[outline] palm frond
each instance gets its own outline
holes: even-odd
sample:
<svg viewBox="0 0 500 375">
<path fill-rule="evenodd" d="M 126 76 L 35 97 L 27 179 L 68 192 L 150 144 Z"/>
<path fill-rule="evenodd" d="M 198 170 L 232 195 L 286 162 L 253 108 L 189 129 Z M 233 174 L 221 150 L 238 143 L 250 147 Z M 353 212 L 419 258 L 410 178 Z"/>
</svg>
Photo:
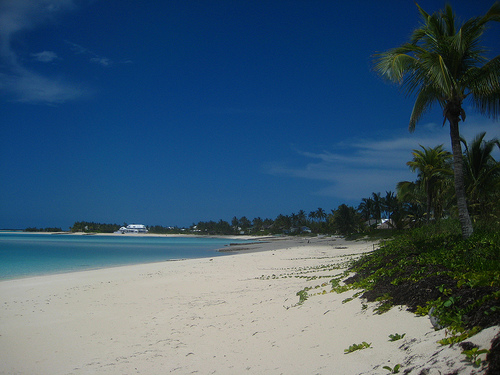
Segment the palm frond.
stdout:
<svg viewBox="0 0 500 375">
<path fill-rule="evenodd" d="M 426 20 L 427 22 L 428 17 L 430 17 L 430 15 L 421 8 L 417 2 L 416 5 L 421 15 L 425 22 Z"/>
<path fill-rule="evenodd" d="M 445 7 L 445 11 L 442 17 L 446 25 L 446 33 L 448 36 L 452 36 L 456 34 L 455 25 L 455 15 L 453 12 L 451 5 L 447 4 Z"/>
<path fill-rule="evenodd" d="M 394 82 L 401 83 L 406 73 L 412 70 L 416 62 L 416 58 L 410 55 L 414 50 L 416 46 L 406 45 L 390 50 L 384 53 L 375 55 L 376 59 L 375 62 L 375 69 L 381 76 Z"/>
<path fill-rule="evenodd" d="M 427 88 L 420 91 L 415 101 L 410 118 L 409 127 L 409 131 L 412 132 L 414 131 L 417 123 L 424 113 L 431 109 L 432 105 L 437 101 L 436 94 L 432 87 L 428 86 Z"/>
<path fill-rule="evenodd" d="M 491 7 L 488 11 L 481 19 L 483 23 L 484 24 L 488 22 L 493 21 L 500 22 L 500 2 L 496 1 Z"/>
<path fill-rule="evenodd" d="M 467 75 L 463 76 L 470 91 L 471 100 L 475 108 L 481 113 L 489 116 L 495 119 L 500 116 L 500 55 L 491 60 L 480 68 L 470 69 Z"/>
</svg>

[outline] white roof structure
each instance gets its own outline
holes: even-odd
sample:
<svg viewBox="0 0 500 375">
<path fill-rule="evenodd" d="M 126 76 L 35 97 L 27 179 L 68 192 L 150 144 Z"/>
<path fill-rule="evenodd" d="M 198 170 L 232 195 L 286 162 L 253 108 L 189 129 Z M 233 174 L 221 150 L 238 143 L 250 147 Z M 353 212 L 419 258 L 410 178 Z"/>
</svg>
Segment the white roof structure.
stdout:
<svg viewBox="0 0 500 375">
<path fill-rule="evenodd" d="M 127 229 L 146 229 L 145 225 L 139 224 L 129 224 L 131 225 L 127 225 Z"/>
<path fill-rule="evenodd" d="M 147 233 L 148 231 L 145 225 L 139 224 L 131 224 L 126 227 L 123 227 L 123 226 L 117 231 L 120 233 Z"/>
</svg>

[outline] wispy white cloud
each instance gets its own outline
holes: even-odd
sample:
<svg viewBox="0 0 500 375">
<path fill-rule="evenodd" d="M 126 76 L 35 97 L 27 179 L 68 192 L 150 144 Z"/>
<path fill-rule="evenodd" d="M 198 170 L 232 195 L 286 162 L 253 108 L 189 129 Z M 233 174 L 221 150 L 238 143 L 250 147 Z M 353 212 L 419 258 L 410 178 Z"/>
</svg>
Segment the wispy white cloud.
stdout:
<svg viewBox="0 0 500 375">
<path fill-rule="evenodd" d="M 61 103 L 85 96 L 88 92 L 74 85 L 70 85 L 61 79 L 47 78 L 43 76 L 25 69 L 18 69 L 17 72 L 12 72 L 8 75 L 0 74 L 0 90 L 13 94 L 17 96 L 16 100 L 20 102 L 35 103 L 43 103 L 52 104 Z"/>
<path fill-rule="evenodd" d="M 4 37 L 10 38 L 14 34 L 19 31 L 32 29 L 39 25 L 49 21 L 53 19 L 58 12 L 72 10 L 75 8 L 74 0 L 2 0 L 0 3 L 0 34 Z"/>
<path fill-rule="evenodd" d="M 334 145 L 330 150 L 310 151 L 295 150 L 296 154 L 302 157 L 298 164 L 292 165 L 281 162 L 273 162 L 265 166 L 266 173 L 278 176 L 283 176 L 320 182 L 311 184 L 310 194 L 331 197 L 347 201 L 358 201 L 362 198 L 370 196 L 372 192 L 394 191 L 397 183 L 406 180 L 416 180 L 416 175 L 411 172 L 405 163 L 411 159 L 411 150 L 419 148 L 421 144 L 426 147 L 434 147 L 443 143 L 446 149 L 451 149 L 448 128 L 427 124 L 414 134 L 409 133 L 384 139 L 361 139 L 349 142 L 345 141 Z M 487 132 L 486 139 L 500 138 L 500 128 L 498 123 L 478 116 L 469 118 L 468 123 L 462 124 L 462 136 L 469 141 L 482 130 Z"/>
<path fill-rule="evenodd" d="M 34 59 L 35 60 L 41 62 L 45 62 L 45 63 L 54 61 L 54 60 L 58 59 L 58 57 L 56 53 L 52 51 L 41 51 L 43 52 L 36 53 L 32 53 L 31 55 Z"/>
<path fill-rule="evenodd" d="M 12 100 L 35 103 L 58 103 L 77 98 L 84 94 L 83 90 L 59 77 L 55 78 L 42 75 L 23 66 L 19 61 L 20 60 L 12 47 L 12 40 L 18 32 L 31 30 L 42 24 L 53 21 L 57 15 L 64 11 L 69 11 L 76 8 L 74 0 L 1 0 L 0 5 L 0 61 L 2 68 L 0 75 L 0 92 L 7 95 Z M 49 51 L 43 51 L 31 54 L 34 59 L 41 62 L 51 62 L 57 58 L 57 53 Z"/>
<path fill-rule="evenodd" d="M 104 66 L 110 66 L 112 62 L 111 61 L 110 59 L 103 57 L 94 57 L 90 59 L 90 62 L 98 64 Z"/>
<path fill-rule="evenodd" d="M 93 63 L 98 64 L 105 67 L 109 66 L 113 63 L 112 60 L 106 57 L 98 55 L 98 54 L 91 50 L 78 44 L 69 41 L 65 41 L 71 48 L 75 54 L 78 54 L 86 56 L 92 64 Z"/>
</svg>

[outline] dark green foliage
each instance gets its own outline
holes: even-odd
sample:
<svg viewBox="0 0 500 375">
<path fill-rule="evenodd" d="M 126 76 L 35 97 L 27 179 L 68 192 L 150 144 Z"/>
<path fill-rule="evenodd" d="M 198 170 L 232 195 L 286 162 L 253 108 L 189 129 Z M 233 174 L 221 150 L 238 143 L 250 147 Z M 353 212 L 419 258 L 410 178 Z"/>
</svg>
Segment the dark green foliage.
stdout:
<svg viewBox="0 0 500 375">
<path fill-rule="evenodd" d="M 430 308 L 434 307 L 434 315 L 438 318 L 439 324 L 460 331 L 478 326 L 483 328 L 500 323 L 500 230 L 490 227 L 489 231 L 476 230 L 473 236 L 467 239 L 462 239 L 459 223 L 455 220 L 446 220 L 433 225 L 429 225 L 401 233 L 383 244 L 380 249 L 363 257 L 354 264 L 352 271 L 357 272 L 356 278 L 349 280 L 365 290 L 364 297 L 371 301 L 388 300 L 395 305 L 407 305 L 410 311 L 427 314 Z"/>
<path fill-rule="evenodd" d="M 30 227 L 23 230 L 26 232 L 62 232 L 62 229 L 58 227 L 52 227 L 42 228 Z"/>
<path fill-rule="evenodd" d="M 482 132 L 475 137 L 469 145 L 463 138 L 464 149 L 464 160 L 466 173 L 465 180 L 471 215 L 477 219 L 478 217 L 483 220 L 493 220 L 498 219 L 499 210 L 498 203 L 500 199 L 500 165 L 492 156 L 493 150 L 500 146 L 500 141 L 496 138 L 489 140 L 485 140 L 486 132 Z"/>
<path fill-rule="evenodd" d="M 219 220 L 218 222 L 213 221 L 203 222 L 199 222 L 196 226 L 196 233 L 207 235 L 222 235 L 237 234 L 237 228 L 232 227 L 229 223 L 223 220 Z"/>
<path fill-rule="evenodd" d="M 100 223 L 90 222 L 80 221 L 82 222 L 75 222 L 73 226 L 70 228 L 71 232 L 99 233 L 112 233 L 118 230 L 121 226 L 117 224 L 104 224 Z"/>
<path fill-rule="evenodd" d="M 176 234 L 184 232 L 179 228 L 177 227 L 166 227 L 159 225 L 155 225 L 153 226 L 148 226 L 148 232 L 154 234 Z"/>
<path fill-rule="evenodd" d="M 332 223 L 333 227 L 339 234 L 346 235 L 359 232 L 361 228 L 361 217 L 359 213 L 352 207 L 342 204 L 338 208 L 333 214 Z"/>
</svg>

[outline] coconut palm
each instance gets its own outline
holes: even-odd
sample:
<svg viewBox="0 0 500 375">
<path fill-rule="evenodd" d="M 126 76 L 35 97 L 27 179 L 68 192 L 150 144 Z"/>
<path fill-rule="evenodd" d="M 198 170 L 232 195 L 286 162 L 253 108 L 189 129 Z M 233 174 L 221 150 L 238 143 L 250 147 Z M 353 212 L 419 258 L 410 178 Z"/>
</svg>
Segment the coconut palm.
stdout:
<svg viewBox="0 0 500 375">
<path fill-rule="evenodd" d="M 321 208 L 318 208 L 316 212 L 316 216 L 320 222 L 326 219 L 327 215 L 325 211 Z"/>
<path fill-rule="evenodd" d="M 487 206 L 497 202 L 497 197 L 500 186 L 500 163 L 495 160 L 492 155 L 495 146 L 500 147 L 500 141 L 495 138 L 486 142 L 484 139 L 486 132 L 482 132 L 475 137 L 469 146 L 462 138 L 465 147 L 464 158 L 466 174 L 465 179 L 467 193 L 472 207 L 472 211 L 477 215 L 484 215 L 489 211 Z"/>
<path fill-rule="evenodd" d="M 307 224 L 307 216 L 304 210 L 299 210 L 299 212 L 297 214 L 297 218 L 300 226 L 306 226 Z"/>
<path fill-rule="evenodd" d="M 405 212 L 406 220 L 411 227 L 417 226 L 423 221 L 424 217 L 423 206 L 424 208 L 426 200 L 425 193 L 421 186 L 420 181 L 415 182 L 407 181 L 400 181 L 396 187 L 398 200 L 402 203 Z"/>
<path fill-rule="evenodd" d="M 446 5 L 444 10 L 430 15 L 417 5 L 423 22 L 413 33 L 408 43 L 380 54 L 376 55 L 375 70 L 384 77 L 401 85 L 408 94 L 417 94 L 410 120 L 409 128 L 412 132 L 424 113 L 430 109 L 437 102 L 443 109 L 444 122 L 449 121 L 454 164 L 454 183 L 463 238 L 467 238 L 472 234 L 473 230 L 467 207 L 464 179 L 463 162 L 459 130 L 459 121 L 465 121 L 466 116 L 462 105 L 465 99 L 469 99 L 471 104 L 481 113 L 497 119 L 500 112 L 500 55 L 490 60 L 484 56 L 485 50 L 480 43 L 483 32 L 490 21 L 500 21 L 500 2 L 495 2 L 484 16 L 472 18 L 458 27 L 455 16 L 450 5 Z"/>
<path fill-rule="evenodd" d="M 400 202 L 394 192 L 390 191 L 386 191 L 386 195 L 383 199 L 383 208 L 387 215 L 389 225 L 394 228 L 398 229 L 402 229 L 404 216 L 403 207 L 402 203 Z"/>
<path fill-rule="evenodd" d="M 333 225 L 335 229 L 338 233 L 343 235 L 347 235 L 358 232 L 360 228 L 361 218 L 359 214 L 353 207 L 341 204 L 333 214 L 332 219 Z"/>
<path fill-rule="evenodd" d="M 377 193 L 373 192 L 372 195 L 373 207 L 372 205 L 373 211 L 373 217 L 376 221 L 377 223 L 381 223 L 382 213 L 382 200 L 381 193 L 379 192 Z"/>
<path fill-rule="evenodd" d="M 413 159 L 407 163 L 407 164 L 413 172 L 418 171 L 418 179 L 424 189 L 426 196 L 426 203 L 427 221 L 430 221 L 432 208 L 436 208 L 436 197 L 446 176 L 451 174 L 451 169 L 447 162 L 451 158 L 451 154 L 443 148 L 443 145 L 439 145 L 434 148 L 428 148 L 421 146 L 422 150 L 412 150 Z"/>
<path fill-rule="evenodd" d="M 373 200 L 370 198 L 362 198 L 362 200 L 359 206 L 358 205 L 358 210 L 361 214 L 365 222 L 370 220 L 372 216 L 373 206 Z"/>
</svg>

